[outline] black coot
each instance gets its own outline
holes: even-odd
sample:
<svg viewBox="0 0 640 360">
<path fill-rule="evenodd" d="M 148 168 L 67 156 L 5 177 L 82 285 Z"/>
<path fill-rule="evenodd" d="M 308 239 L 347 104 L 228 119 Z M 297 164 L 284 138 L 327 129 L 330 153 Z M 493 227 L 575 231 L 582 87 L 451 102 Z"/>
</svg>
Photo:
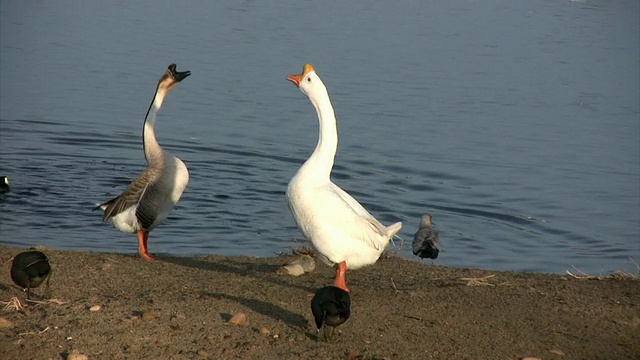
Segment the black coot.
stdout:
<svg viewBox="0 0 640 360">
<path fill-rule="evenodd" d="M 49 278 L 51 271 L 51 267 L 45 254 L 39 251 L 26 251 L 15 256 L 11 268 L 11 277 L 14 283 L 27 291 L 27 300 L 30 296 L 30 289 L 39 287 L 46 278 L 47 282 L 47 290 L 49 286 Z"/>
<path fill-rule="evenodd" d="M 344 323 L 350 317 L 350 296 L 348 292 L 340 288 L 333 286 L 326 286 L 316 291 L 314 296 L 311 301 L 311 308 L 318 330 L 323 330 L 319 339 L 325 340 L 329 340 L 333 332 L 334 328 Z"/>
</svg>

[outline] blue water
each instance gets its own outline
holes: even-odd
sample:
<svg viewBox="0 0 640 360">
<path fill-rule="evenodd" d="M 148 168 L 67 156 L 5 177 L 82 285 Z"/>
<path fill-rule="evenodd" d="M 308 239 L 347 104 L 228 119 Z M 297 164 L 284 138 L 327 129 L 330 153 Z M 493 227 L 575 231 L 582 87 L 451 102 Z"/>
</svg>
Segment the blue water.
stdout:
<svg viewBox="0 0 640 360">
<path fill-rule="evenodd" d="M 310 102 L 284 77 L 301 71 L 303 63 L 312 63 L 329 89 L 338 119 L 340 141 L 333 180 L 361 201 L 383 224 L 403 220 L 401 256 L 414 258 L 409 246 L 423 212 L 432 212 L 444 248 L 435 263 L 457 266 L 561 273 L 574 266 L 586 272 L 635 271 L 640 258 L 640 12 L 638 1 L 461 1 L 277 2 L 225 1 L 182 4 L 156 1 L 82 3 L 29 1 L 0 2 L 0 175 L 9 176 L 13 191 L 0 196 L 0 243 L 16 246 L 42 244 L 57 248 L 135 253 L 136 238 L 101 222 L 101 213 L 92 207 L 120 193 L 145 165 L 140 135 L 143 119 L 159 77 L 172 61 L 193 74 L 169 94 L 159 115 L 156 131 L 161 144 L 185 161 L 192 177 L 184 195 L 166 222 L 151 233 L 150 252 L 179 255 L 238 254 L 265 256 L 288 250 L 302 240 L 283 198 L 287 183 L 317 142 L 317 119 Z"/>
</svg>

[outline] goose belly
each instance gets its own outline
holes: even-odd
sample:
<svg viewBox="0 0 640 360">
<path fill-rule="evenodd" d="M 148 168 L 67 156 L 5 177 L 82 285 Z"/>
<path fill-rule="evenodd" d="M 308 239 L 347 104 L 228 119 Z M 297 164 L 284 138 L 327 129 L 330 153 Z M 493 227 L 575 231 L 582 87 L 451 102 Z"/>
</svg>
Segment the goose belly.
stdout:
<svg viewBox="0 0 640 360">
<path fill-rule="evenodd" d="M 171 175 L 172 179 L 171 183 L 170 196 L 172 204 L 171 207 L 178 203 L 184 190 L 185 190 L 189 180 L 189 173 L 187 168 L 185 164 L 178 158 L 174 158 L 175 160 L 173 170 Z"/>
<path fill-rule="evenodd" d="M 286 194 L 288 204 L 297 225 L 307 240 L 312 243 L 322 261 L 330 265 L 345 261 L 348 268 L 355 269 L 375 263 L 384 249 L 386 244 L 375 248 L 370 246 L 364 241 L 344 233 L 340 228 L 349 225 L 349 217 L 354 215 L 343 213 L 344 209 L 333 201 L 333 194 L 324 187 L 310 188 L 293 181 L 289 184 Z"/>
<path fill-rule="evenodd" d="M 363 241 L 352 237 L 343 236 L 327 231 L 315 231 L 308 237 L 324 262 L 329 265 L 345 261 L 348 269 L 355 269 L 374 264 L 379 258 L 385 246 L 381 246 L 377 249 L 370 246 Z"/>
<path fill-rule="evenodd" d="M 174 166 L 168 168 L 166 173 L 161 183 L 164 189 L 161 193 L 167 194 L 156 200 L 157 204 L 155 210 L 155 218 L 148 230 L 151 230 L 166 220 L 169 213 L 179 201 L 188 183 L 189 177 L 188 171 L 184 163 L 179 159 L 174 157 Z"/>
<path fill-rule="evenodd" d="M 187 168 L 182 161 L 174 157 L 171 163 L 173 166 L 168 167 L 166 172 L 160 180 L 158 184 L 160 190 L 152 195 L 152 201 L 154 205 L 147 210 L 153 213 L 148 215 L 153 217 L 154 221 L 146 230 L 150 231 L 164 221 L 173 207 L 178 203 L 188 183 L 189 175 Z M 134 205 L 112 217 L 111 220 L 115 227 L 124 232 L 134 233 L 142 228 L 136 214 L 138 206 Z"/>
</svg>

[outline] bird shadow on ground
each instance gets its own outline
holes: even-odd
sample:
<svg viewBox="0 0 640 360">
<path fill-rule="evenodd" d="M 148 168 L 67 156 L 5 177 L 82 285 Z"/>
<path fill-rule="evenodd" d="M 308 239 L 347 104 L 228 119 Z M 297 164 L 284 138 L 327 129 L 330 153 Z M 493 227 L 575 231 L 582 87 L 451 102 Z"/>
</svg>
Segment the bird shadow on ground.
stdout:
<svg viewBox="0 0 640 360">
<path fill-rule="evenodd" d="M 293 278 L 276 274 L 276 270 L 281 266 L 266 263 L 247 260 L 243 261 L 239 259 L 217 256 L 202 258 L 174 257 L 167 256 L 157 257 L 158 260 L 181 266 L 209 271 L 234 274 L 242 276 L 254 278 L 273 283 L 277 285 L 301 289 L 309 292 L 310 289 L 306 286 L 293 283 Z"/>
<path fill-rule="evenodd" d="M 227 294 L 224 293 L 205 291 L 204 290 L 200 293 L 204 296 L 208 296 L 218 299 L 225 299 L 233 301 L 249 308 L 256 312 L 274 319 L 282 321 L 288 325 L 297 328 L 306 330 L 308 326 L 308 321 L 303 316 L 282 308 L 266 301 Z"/>
<path fill-rule="evenodd" d="M 160 261 L 172 263 L 177 265 L 211 271 L 231 273 L 239 275 L 249 275 L 259 273 L 272 273 L 276 271 L 279 266 L 275 265 L 244 261 L 229 260 L 229 259 L 213 257 L 212 259 L 202 258 L 180 257 L 163 256 L 156 258 Z"/>
</svg>

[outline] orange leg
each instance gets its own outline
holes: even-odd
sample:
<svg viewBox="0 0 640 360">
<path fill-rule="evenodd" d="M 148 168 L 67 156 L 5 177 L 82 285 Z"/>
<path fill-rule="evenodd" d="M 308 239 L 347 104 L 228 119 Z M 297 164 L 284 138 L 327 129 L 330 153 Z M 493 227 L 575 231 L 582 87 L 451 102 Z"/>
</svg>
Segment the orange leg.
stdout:
<svg viewBox="0 0 640 360">
<path fill-rule="evenodd" d="M 346 280 L 345 276 L 347 267 L 345 261 L 343 261 L 335 265 L 336 272 L 336 276 L 334 282 L 334 286 L 338 287 L 348 292 L 349 292 L 349 290 L 346 285 Z"/>
<path fill-rule="evenodd" d="M 154 259 L 148 252 L 147 248 L 147 244 L 149 233 L 148 231 L 144 230 L 138 230 L 137 233 L 139 249 L 139 254 L 144 258 L 149 260 L 153 260 Z"/>
</svg>

